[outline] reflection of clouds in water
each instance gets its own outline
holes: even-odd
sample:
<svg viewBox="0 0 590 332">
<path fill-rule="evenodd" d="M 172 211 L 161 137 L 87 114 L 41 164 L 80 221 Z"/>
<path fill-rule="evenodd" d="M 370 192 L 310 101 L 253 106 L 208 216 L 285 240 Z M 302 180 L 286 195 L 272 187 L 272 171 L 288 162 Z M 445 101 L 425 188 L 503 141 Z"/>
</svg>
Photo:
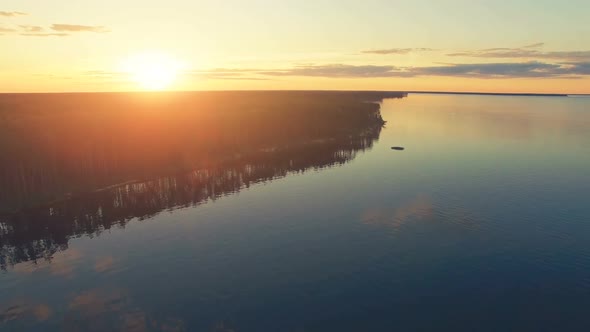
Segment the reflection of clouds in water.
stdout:
<svg viewBox="0 0 590 332">
<path fill-rule="evenodd" d="M 210 332 L 237 332 L 234 329 L 226 325 L 225 322 L 222 321 L 215 324 L 210 330 Z"/>
<path fill-rule="evenodd" d="M 415 219 L 424 219 L 428 218 L 432 216 L 433 206 L 430 199 L 425 196 L 419 196 L 408 204 L 401 207 L 395 210 L 393 217 L 394 222 L 400 225 L 410 220 Z"/>
<path fill-rule="evenodd" d="M 365 211 L 361 216 L 361 221 L 363 224 L 390 228 L 397 230 L 403 225 L 413 222 L 426 221 L 432 221 L 436 220 L 451 225 L 458 225 L 464 228 L 468 228 L 472 229 L 479 226 L 476 218 L 468 211 L 461 207 L 455 206 L 446 206 L 434 205 L 431 198 L 426 195 L 420 195 L 397 208 L 372 208 Z"/>
<path fill-rule="evenodd" d="M 84 256 L 80 250 L 70 248 L 66 250 L 58 252 L 42 261 L 18 263 L 12 267 L 12 272 L 24 274 L 31 274 L 38 271 L 48 271 L 51 275 L 64 277 L 69 279 L 74 277 L 76 267 Z M 98 257 L 93 267 L 94 271 L 101 273 L 109 272 L 114 267 L 115 259 L 111 256 Z"/>
<path fill-rule="evenodd" d="M 46 305 L 42 304 L 34 307 L 33 312 L 34 316 L 40 321 L 46 321 L 51 316 L 52 312 L 51 308 Z"/>
<path fill-rule="evenodd" d="M 59 322 L 60 330 L 67 332 L 119 331 L 136 332 L 156 331 L 177 332 L 187 331 L 182 320 L 171 317 L 153 318 L 134 304 L 126 291 L 118 289 L 94 289 L 82 292 L 70 298 L 64 316 L 60 317 L 48 305 L 27 299 L 16 299 L 0 304 L 0 330 L 7 328 L 22 326 L 21 324 L 32 325 L 50 320 Z M 219 329 L 214 331 L 225 332 L 234 331 L 231 329 Z"/>
<path fill-rule="evenodd" d="M 396 209 L 390 209 L 376 208 L 367 210 L 361 217 L 361 220 L 364 224 L 389 227 L 397 229 L 406 222 L 411 221 L 422 220 L 431 217 L 433 213 L 433 206 L 429 196 L 420 195 L 412 200 L 408 203 Z"/>
<path fill-rule="evenodd" d="M 159 330 L 166 332 L 179 332 L 188 331 L 185 327 L 185 325 L 182 320 L 178 319 L 170 318 L 168 318 L 164 321 L 159 323 L 152 321 L 152 322 L 156 323 L 152 325 L 156 326 Z"/>
<path fill-rule="evenodd" d="M 124 291 L 116 290 L 90 290 L 77 295 L 70 301 L 69 306 L 70 311 L 66 317 L 66 322 L 70 322 L 80 324 L 81 320 L 76 318 L 84 318 L 84 321 L 88 322 L 88 320 L 94 321 L 101 317 L 110 313 L 119 313 L 124 309 L 128 301 L 127 297 Z"/>
<path fill-rule="evenodd" d="M 30 323 L 47 321 L 51 318 L 60 322 L 61 330 L 66 331 L 129 331 L 133 332 L 154 331 L 164 331 L 175 332 L 186 331 L 184 321 L 172 317 L 159 318 L 152 318 L 131 299 L 127 291 L 120 289 L 91 289 L 66 298 L 66 311 L 62 317 L 56 317 L 52 309 L 47 305 L 29 300 L 16 300 L 0 306 L 0 324 L 11 322 L 18 324 L 25 322 Z M 57 253 L 49 259 L 38 264 L 15 264 L 15 270 L 21 273 L 30 274 L 37 271 L 68 279 L 75 276 L 77 261 L 84 257 L 83 253 L 72 248 L 66 251 Z M 108 272 L 112 269 L 116 261 L 112 256 L 105 256 L 89 262 L 94 271 L 98 273 Z"/>
<path fill-rule="evenodd" d="M 145 313 L 138 311 L 134 312 L 123 314 L 122 321 L 122 331 L 136 332 L 140 332 L 147 331 L 148 329 L 147 319 Z"/>
<path fill-rule="evenodd" d="M 12 272 L 20 274 L 31 274 L 38 270 L 42 268 L 39 263 L 35 262 L 25 262 L 21 263 L 18 263 L 12 266 Z"/>
<path fill-rule="evenodd" d="M 45 259 L 32 262 L 28 262 L 18 263 L 12 266 L 12 272 L 23 274 L 31 274 L 37 272 L 48 271 L 51 275 L 58 276 L 70 279 L 74 277 L 76 265 L 80 262 L 84 255 L 80 250 L 70 248 L 66 250 L 54 253 L 53 255 Z"/>
<path fill-rule="evenodd" d="M 24 301 L 15 301 L 5 306 L 0 306 L 0 323 L 4 324 L 14 320 L 25 320 L 29 321 L 34 319 L 39 322 L 47 321 L 51 316 L 53 312 L 49 306 L 45 304 L 34 304 L 24 303 Z"/>
<path fill-rule="evenodd" d="M 181 320 L 172 318 L 158 319 L 151 318 L 148 314 L 136 306 L 128 295 L 126 291 L 117 289 L 96 289 L 83 292 L 73 297 L 70 301 L 68 306 L 69 310 L 64 319 L 64 331 L 122 331 L 141 332 L 153 330 L 175 332 L 186 331 L 184 324 Z"/>
<path fill-rule="evenodd" d="M 118 316 L 123 314 L 123 310 L 126 306 L 128 301 L 124 291 L 116 290 L 89 290 L 81 293 L 75 296 L 69 303 L 69 310 L 64 319 L 64 331 L 96 331 L 109 330 L 113 324 L 113 320 L 118 320 Z"/>
<path fill-rule="evenodd" d="M 59 252 L 53 255 L 49 263 L 49 267 L 51 275 L 61 276 L 65 278 L 73 278 L 75 273 L 75 268 L 78 262 L 83 256 L 82 252 L 78 250 L 74 249 L 70 249 L 65 251 Z"/>
<path fill-rule="evenodd" d="M 106 257 L 102 257 L 97 260 L 94 266 L 94 270 L 99 273 L 102 273 L 110 271 L 113 267 L 114 263 L 114 259 L 111 255 Z"/>
</svg>

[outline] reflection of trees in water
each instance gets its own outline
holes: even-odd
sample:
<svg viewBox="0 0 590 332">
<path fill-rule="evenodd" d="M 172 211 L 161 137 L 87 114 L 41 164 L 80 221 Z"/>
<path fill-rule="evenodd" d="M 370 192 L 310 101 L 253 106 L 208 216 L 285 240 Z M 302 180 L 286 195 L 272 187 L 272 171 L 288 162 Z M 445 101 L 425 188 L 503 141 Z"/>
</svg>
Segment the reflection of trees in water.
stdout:
<svg viewBox="0 0 590 332">
<path fill-rule="evenodd" d="M 291 172 L 303 172 L 310 169 L 317 169 L 337 164 L 343 164 L 353 159 L 357 152 L 370 148 L 379 135 L 380 127 L 375 127 L 353 136 L 347 135 L 322 141 L 303 144 L 274 151 L 262 151 L 234 160 L 224 162 L 213 168 L 198 170 L 141 182 L 131 183 L 77 196 L 41 207 L 22 211 L 0 219 L 1 231 L 2 253 L 0 263 L 4 267 L 9 264 L 49 257 L 55 252 L 67 248 L 69 237 L 87 234 L 97 234 L 114 226 L 124 226 L 131 218 L 147 218 L 164 210 L 195 205 L 234 192 L 258 182 L 267 181 L 284 176 Z"/>
<path fill-rule="evenodd" d="M 136 159 L 130 159 L 118 166 L 90 158 L 82 168 L 76 159 L 71 161 L 83 178 L 99 178 L 98 185 L 102 186 L 134 180 L 126 184 L 78 194 L 33 208 L 27 208 L 0 218 L 0 266 L 4 269 L 11 264 L 51 257 L 53 253 L 67 248 L 69 238 L 84 235 L 96 235 L 114 226 L 124 227 L 131 218 L 147 218 L 164 210 L 195 205 L 236 191 L 255 183 L 285 176 L 290 172 L 301 172 L 345 163 L 353 159 L 357 152 L 370 148 L 379 135 L 382 123 L 380 119 L 378 105 L 357 102 L 358 109 L 350 108 L 348 112 L 367 113 L 371 117 L 354 115 L 348 119 L 341 117 L 331 123 L 330 118 L 336 114 L 329 106 L 326 111 L 311 107 L 319 114 L 301 113 L 310 117 L 299 116 L 288 123 L 289 130 L 275 131 L 276 139 L 268 131 L 256 136 L 256 131 L 234 129 L 225 132 L 219 131 L 215 134 L 220 147 L 212 153 L 204 153 L 202 144 L 189 153 L 180 150 L 181 145 L 167 144 L 163 146 L 170 152 L 165 158 L 156 158 L 162 151 L 149 151 L 147 156 L 138 154 Z M 15 177 L 21 179 L 12 183 L 14 190 L 19 191 L 18 184 L 45 183 L 50 190 L 54 184 L 56 193 L 66 187 L 89 187 L 90 182 L 75 183 L 80 177 L 75 175 L 69 178 L 54 177 L 61 171 L 58 166 L 48 170 L 38 167 L 25 172 L 17 167 Z M 128 139 L 124 148 L 113 146 L 112 153 L 117 154 L 135 143 Z M 133 172 L 137 160 L 146 163 L 146 167 Z M 193 166 L 195 171 L 181 171 L 185 167 Z M 214 151 L 214 143 L 210 142 L 205 147 Z M 177 166 L 186 163 L 181 169 L 166 167 L 170 165 Z M 174 175 L 156 176 L 157 172 Z M 68 159 L 60 159 L 59 163 L 68 163 Z M 149 176 L 153 179 L 135 181 Z M 5 179 L 10 177 L 3 168 Z M 130 155 L 139 153 L 130 149 Z M 154 150 L 158 150 L 163 147 L 153 146 Z M 105 143 L 97 139 L 97 145 Z M 256 122 L 255 116 L 249 119 Z M 52 164 L 42 162 L 38 165 Z"/>
</svg>

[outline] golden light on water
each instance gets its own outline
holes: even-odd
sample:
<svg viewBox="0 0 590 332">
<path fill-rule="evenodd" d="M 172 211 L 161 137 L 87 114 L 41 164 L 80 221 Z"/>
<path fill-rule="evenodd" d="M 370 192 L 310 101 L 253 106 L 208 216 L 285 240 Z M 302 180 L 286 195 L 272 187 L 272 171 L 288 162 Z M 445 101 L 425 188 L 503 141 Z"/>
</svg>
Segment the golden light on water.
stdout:
<svg viewBox="0 0 590 332">
<path fill-rule="evenodd" d="M 169 55 L 164 53 L 152 52 L 147 52 L 134 55 L 125 60 L 123 65 L 124 71 L 130 75 L 130 79 L 139 85 L 143 90 L 164 90 L 170 87 L 178 77 L 182 67 L 181 62 Z"/>
</svg>

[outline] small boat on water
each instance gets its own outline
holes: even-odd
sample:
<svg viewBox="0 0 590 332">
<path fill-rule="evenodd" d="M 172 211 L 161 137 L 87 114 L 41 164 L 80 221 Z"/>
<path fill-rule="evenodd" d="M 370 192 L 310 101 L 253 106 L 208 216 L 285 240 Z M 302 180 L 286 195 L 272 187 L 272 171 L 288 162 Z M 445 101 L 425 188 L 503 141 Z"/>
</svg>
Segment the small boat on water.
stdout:
<svg viewBox="0 0 590 332">
<path fill-rule="evenodd" d="M 390 148 L 393 150 L 395 150 L 402 151 L 406 149 L 404 147 L 394 146 Z"/>
</svg>

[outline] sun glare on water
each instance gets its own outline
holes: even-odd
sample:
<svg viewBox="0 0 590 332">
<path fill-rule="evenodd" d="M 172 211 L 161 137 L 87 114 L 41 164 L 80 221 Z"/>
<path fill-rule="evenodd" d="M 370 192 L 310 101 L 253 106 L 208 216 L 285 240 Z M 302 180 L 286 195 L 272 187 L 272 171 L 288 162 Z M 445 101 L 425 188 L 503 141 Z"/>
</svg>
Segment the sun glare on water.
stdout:
<svg viewBox="0 0 590 332">
<path fill-rule="evenodd" d="M 142 89 L 149 90 L 164 90 L 170 87 L 178 76 L 181 69 L 181 65 L 179 61 L 166 54 L 160 53 L 142 53 L 130 57 L 125 61 L 124 66 L 125 71 L 129 73 L 132 80 L 136 82 Z"/>
</svg>

